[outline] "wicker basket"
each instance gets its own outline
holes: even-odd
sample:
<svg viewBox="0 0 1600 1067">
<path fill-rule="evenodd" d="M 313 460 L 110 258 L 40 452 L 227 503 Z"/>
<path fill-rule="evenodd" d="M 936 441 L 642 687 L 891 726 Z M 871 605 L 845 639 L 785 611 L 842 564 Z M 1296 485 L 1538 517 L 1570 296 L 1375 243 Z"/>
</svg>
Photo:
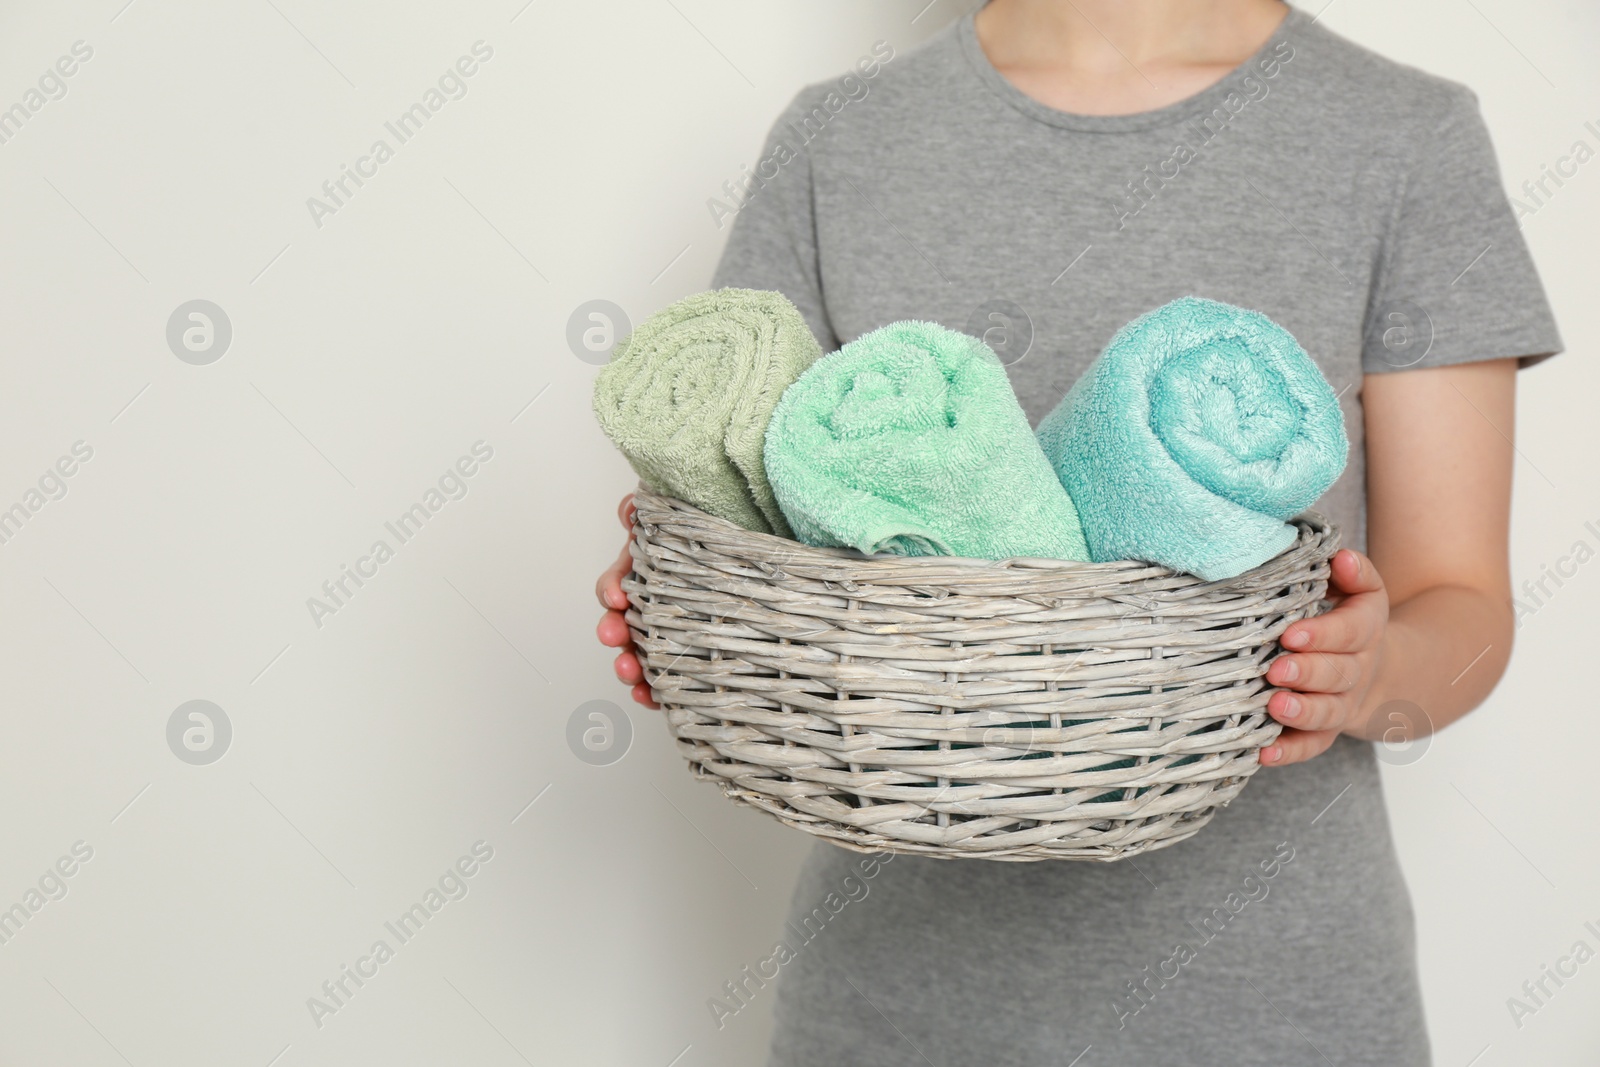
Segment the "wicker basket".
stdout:
<svg viewBox="0 0 1600 1067">
<path fill-rule="evenodd" d="M 1271 690 L 1263 676 L 1288 623 L 1320 612 L 1338 532 L 1314 512 L 1299 517 L 1300 539 L 1280 556 L 1232 580 L 1210 582 L 1139 561 L 1088 565 L 1054 560 L 870 557 L 848 549 L 821 549 L 750 531 L 643 488 L 637 493 L 629 619 L 649 683 L 695 776 L 716 780 L 728 796 L 849 849 L 1014 860 L 1054 858 L 1113 860 L 1172 845 L 1193 835 L 1242 790 L 1280 727 L 1264 710 Z"/>
</svg>

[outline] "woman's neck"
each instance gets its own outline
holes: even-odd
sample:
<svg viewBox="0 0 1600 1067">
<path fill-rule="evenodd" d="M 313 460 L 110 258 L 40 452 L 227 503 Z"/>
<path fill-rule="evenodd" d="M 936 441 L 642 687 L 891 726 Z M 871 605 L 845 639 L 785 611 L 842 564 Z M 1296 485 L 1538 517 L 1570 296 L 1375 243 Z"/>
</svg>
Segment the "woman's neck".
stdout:
<svg viewBox="0 0 1600 1067">
<path fill-rule="evenodd" d="M 1269 39 L 1289 10 L 1281 0 L 993 0 L 976 15 L 975 26 L 982 49 L 994 67 L 1021 92 L 1051 107 L 1080 114 L 1101 115 L 1130 114 L 1157 109 L 1194 95 L 1227 75 Z"/>
</svg>

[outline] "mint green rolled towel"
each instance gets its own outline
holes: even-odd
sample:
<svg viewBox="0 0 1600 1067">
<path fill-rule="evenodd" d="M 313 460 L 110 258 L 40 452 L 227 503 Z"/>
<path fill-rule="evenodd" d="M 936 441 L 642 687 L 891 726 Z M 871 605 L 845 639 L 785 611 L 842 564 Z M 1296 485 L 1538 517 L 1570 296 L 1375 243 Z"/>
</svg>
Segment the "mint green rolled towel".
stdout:
<svg viewBox="0 0 1600 1067">
<path fill-rule="evenodd" d="M 1284 521 L 1312 504 L 1340 476 L 1349 448 L 1337 398 L 1318 368 L 1290 333 L 1262 314 L 1207 299 L 1184 296 L 1125 325 L 1038 428 L 1038 439 L 1078 508 L 1095 561 L 1130 558 L 1155 562 L 1211 580 L 1233 577 L 1277 555 L 1296 540 L 1296 530 Z"/>
<path fill-rule="evenodd" d="M 1018 556 L 1087 560 L 1088 554 L 1076 511 L 1036 441 L 999 360 L 982 341 L 932 323 L 903 320 L 867 333 L 817 362 L 786 391 L 768 427 L 764 459 L 773 490 L 799 541 L 905 555 L 955 555 L 994 559 Z"/>
<path fill-rule="evenodd" d="M 646 320 L 621 344 L 594 384 L 593 408 L 601 427 L 627 458 L 645 485 L 752 530 L 788 537 L 792 534 L 776 501 L 763 466 L 764 436 L 773 410 L 786 388 L 822 354 L 818 343 L 795 306 L 778 292 L 726 288 L 681 299 Z"/>
</svg>

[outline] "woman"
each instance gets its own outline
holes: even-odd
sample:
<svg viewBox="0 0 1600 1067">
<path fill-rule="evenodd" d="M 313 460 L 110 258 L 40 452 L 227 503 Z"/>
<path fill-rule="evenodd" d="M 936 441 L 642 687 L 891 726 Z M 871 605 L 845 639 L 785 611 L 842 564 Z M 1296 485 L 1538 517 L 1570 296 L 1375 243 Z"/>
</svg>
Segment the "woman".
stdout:
<svg viewBox="0 0 1600 1067">
<path fill-rule="evenodd" d="M 1275 0 L 993 0 L 913 52 L 892 58 L 844 105 L 831 83 L 804 89 L 772 130 L 757 184 L 739 211 L 714 284 L 781 290 L 802 310 L 826 351 L 890 320 L 920 317 L 978 333 L 997 323 L 1013 387 L 1037 424 L 1122 323 L 1189 292 L 1262 311 L 1292 331 L 1339 392 L 1353 449 L 1347 471 L 1317 506 L 1342 528 L 1345 546 L 1332 564 L 1337 607 L 1284 633 L 1269 710 L 1286 727 L 1251 786 L 1192 841 L 1127 863 L 1011 863 L 896 857 L 874 877 L 869 903 L 848 910 L 784 969 L 778 995 L 773 1064 L 1324 1065 L 1328 1063 L 1428 1064 L 1409 901 L 1389 835 L 1373 745 L 1444 727 L 1483 701 L 1506 667 L 1513 631 L 1507 556 L 1515 371 L 1562 346 L 1505 196 L 1475 97 L 1468 89 L 1370 54 Z M 627 552 L 600 580 L 602 642 L 621 648 L 615 669 L 643 704 L 650 699 L 620 615 Z M 860 857 L 818 843 L 798 884 L 793 912 L 808 914 Z"/>
</svg>

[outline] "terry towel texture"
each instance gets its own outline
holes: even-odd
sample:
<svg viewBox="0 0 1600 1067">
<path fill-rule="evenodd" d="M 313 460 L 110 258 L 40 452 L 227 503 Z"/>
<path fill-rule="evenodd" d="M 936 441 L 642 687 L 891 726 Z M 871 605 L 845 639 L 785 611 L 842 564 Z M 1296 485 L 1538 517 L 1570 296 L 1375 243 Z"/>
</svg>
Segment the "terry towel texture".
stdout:
<svg viewBox="0 0 1600 1067">
<path fill-rule="evenodd" d="M 1186 296 L 1139 317 L 1117 332 L 1107 348 L 1038 427 L 1038 438 L 1079 511 L 1094 560 L 1145 559 L 1213 580 L 1234 576 L 1275 556 L 1294 542 L 1296 531 L 1284 521 L 1312 504 L 1336 480 L 1349 450 L 1337 398 L 1321 373 L 1291 334 L 1260 313 L 1205 299 Z"/>
<path fill-rule="evenodd" d="M 788 537 L 792 534 L 775 500 L 762 463 L 764 435 L 773 410 L 786 388 L 821 355 L 820 347 L 797 309 L 778 292 L 728 288 L 697 294 L 673 304 L 646 320 L 623 342 L 596 381 L 593 403 L 598 421 L 646 485 L 752 530 Z"/>
<path fill-rule="evenodd" d="M 1019 556 L 1089 560 L 1076 510 L 1035 439 L 999 359 L 982 341 L 929 322 L 901 321 L 868 332 L 817 363 L 784 394 L 768 429 L 765 455 L 768 477 L 797 538 L 812 545 L 848 545 L 866 553 L 941 554 L 997 559 Z"/>
</svg>

